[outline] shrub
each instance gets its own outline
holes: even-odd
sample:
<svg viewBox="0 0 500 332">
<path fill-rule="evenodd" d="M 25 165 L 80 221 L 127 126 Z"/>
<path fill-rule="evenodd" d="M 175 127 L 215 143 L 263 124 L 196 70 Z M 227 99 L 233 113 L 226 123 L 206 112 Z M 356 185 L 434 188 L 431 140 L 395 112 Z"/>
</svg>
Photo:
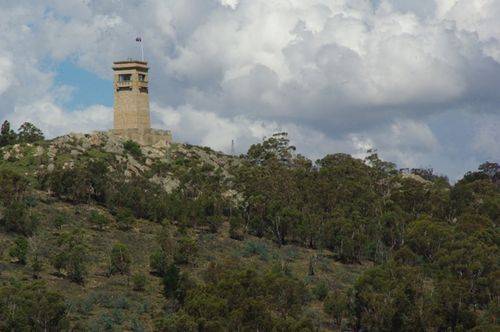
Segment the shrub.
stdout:
<svg viewBox="0 0 500 332">
<path fill-rule="evenodd" d="M 132 210 L 131 210 L 127 208 L 119 208 L 116 214 L 116 219 L 118 226 L 119 230 L 130 230 L 135 220 Z"/>
<path fill-rule="evenodd" d="M 95 304 L 95 302 L 94 293 L 91 293 L 90 295 L 77 304 L 77 308 L 78 312 L 82 314 L 87 315 L 91 312 Z"/>
<path fill-rule="evenodd" d="M 59 242 L 59 247 L 52 259 L 52 265 L 59 271 L 64 268 L 67 272 L 67 275 L 70 280 L 79 283 L 83 283 L 87 270 L 88 257 L 87 248 L 83 241 L 82 234 L 77 231 L 74 232 L 62 234 L 58 240 Z"/>
<path fill-rule="evenodd" d="M 158 330 L 163 330 L 175 332 L 194 332 L 199 331 L 195 318 L 194 318 L 182 311 L 180 311 L 164 319 L 157 322 L 157 326 Z"/>
<path fill-rule="evenodd" d="M 337 291 L 327 296 L 324 305 L 324 311 L 335 321 L 336 325 L 340 327 L 343 317 L 347 311 L 348 307 L 347 297 L 342 293 Z"/>
<path fill-rule="evenodd" d="M 140 314 L 142 314 L 150 312 L 151 306 L 151 304 L 147 298 L 144 302 L 138 306 L 137 311 Z"/>
<path fill-rule="evenodd" d="M 174 237 L 171 230 L 167 226 L 163 226 L 162 228 L 157 235 L 157 239 L 156 239 L 161 248 L 164 252 L 166 256 L 173 256 L 175 252 L 177 246 L 177 242 Z"/>
<path fill-rule="evenodd" d="M 166 255 L 164 251 L 161 249 L 157 249 L 150 257 L 150 267 L 153 273 L 154 273 L 159 276 L 163 276 L 165 274 L 166 268 L 168 264 L 168 260 Z"/>
<path fill-rule="evenodd" d="M 0 202 L 3 202 L 4 205 L 9 205 L 14 202 L 18 202 L 22 200 L 28 188 L 29 184 L 26 178 L 16 172 L 9 169 L 0 169 Z"/>
<path fill-rule="evenodd" d="M 116 309 L 113 309 L 111 313 L 112 313 L 112 317 L 115 324 L 120 325 L 123 323 L 124 317 L 123 311 L 119 309 L 115 308 Z"/>
<path fill-rule="evenodd" d="M 243 256 L 248 257 L 248 256 L 259 255 L 260 259 L 266 262 L 269 258 L 269 251 L 266 245 L 265 244 L 253 241 L 248 241 L 250 242 L 247 242 L 243 250 Z"/>
<path fill-rule="evenodd" d="M 235 240 L 243 240 L 244 236 L 243 227 L 244 222 L 243 218 L 234 216 L 231 216 L 229 220 L 229 227 L 230 225 L 229 231 L 229 237 Z"/>
<path fill-rule="evenodd" d="M 32 275 L 34 279 L 38 279 L 39 277 L 39 273 L 42 271 L 43 267 L 42 261 L 37 253 L 35 253 L 32 258 L 30 266 L 31 264 Z"/>
<path fill-rule="evenodd" d="M 18 237 L 17 237 L 14 244 L 9 251 L 9 255 L 14 258 L 16 258 L 19 264 L 23 264 L 24 265 L 26 264 L 26 260 L 28 249 L 28 240 L 24 237 L 20 236 Z"/>
<path fill-rule="evenodd" d="M 26 236 L 32 235 L 36 227 L 37 223 L 37 218 L 35 214 L 30 213 L 30 211 L 24 203 L 18 202 L 14 202 L 5 209 L 3 220 L 3 224 L 6 230 L 22 234 Z"/>
<path fill-rule="evenodd" d="M 93 211 L 90 213 L 89 220 L 98 230 L 102 231 L 107 224 L 108 224 L 108 220 L 107 217 L 97 211 Z"/>
<path fill-rule="evenodd" d="M 142 332 L 146 331 L 146 330 L 143 324 L 140 320 L 140 319 L 136 317 L 137 318 L 132 319 L 131 324 L 131 330 L 134 332 Z"/>
<path fill-rule="evenodd" d="M 87 273 L 87 260 L 88 262 L 87 248 L 83 245 L 76 245 L 70 250 L 66 264 L 66 269 L 68 273 L 69 280 L 79 283 L 83 283 L 85 277 Z"/>
<path fill-rule="evenodd" d="M 327 283 L 324 281 L 322 280 L 319 282 L 313 287 L 312 292 L 315 298 L 321 301 L 323 301 L 327 296 L 329 291 Z"/>
<path fill-rule="evenodd" d="M 307 322 L 302 321 L 307 295 L 304 284 L 298 280 L 281 272 L 269 270 L 265 271 L 246 268 L 242 265 L 236 265 L 231 264 L 214 267 L 211 272 L 212 276 L 206 279 L 205 284 L 190 285 L 183 281 L 177 280 L 178 289 L 187 290 L 186 295 L 181 302 L 181 309 L 161 323 L 168 330 L 178 331 L 185 330 L 220 331 L 302 331 L 317 330 L 303 325 Z M 198 326 L 188 323 L 197 322 Z"/>
<path fill-rule="evenodd" d="M 181 301 L 184 296 L 182 286 L 182 277 L 179 268 L 174 264 L 170 264 L 167 268 L 165 274 L 163 278 L 164 293 L 167 298 L 173 298 Z"/>
<path fill-rule="evenodd" d="M 128 248 L 125 244 L 121 243 L 116 243 L 113 247 L 111 251 L 110 258 L 110 268 L 109 273 L 112 274 L 118 273 L 123 274 L 128 274 L 130 270 L 131 259 L 130 254 Z"/>
<path fill-rule="evenodd" d="M 24 201 L 27 207 L 32 208 L 37 206 L 38 202 L 36 198 L 37 197 L 35 197 L 31 195 L 27 195 L 24 199 Z"/>
<path fill-rule="evenodd" d="M 137 218 L 141 218 L 158 221 L 165 218 L 166 203 L 165 205 L 165 194 L 159 185 L 152 183 L 145 178 L 139 177 L 135 177 L 127 182 L 117 183 L 109 188 L 106 194 L 106 204 L 108 208 L 113 209 L 117 207 L 124 207 L 130 209 Z"/>
<path fill-rule="evenodd" d="M 92 176 L 97 176 L 97 174 L 90 174 L 87 168 L 82 165 L 79 165 L 74 168 L 68 169 L 57 168 L 49 174 L 45 180 L 45 185 L 56 195 L 60 198 L 66 200 L 76 203 L 87 203 L 91 200 L 93 189 L 91 181 Z"/>
<path fill-rule="evenodd" d="M 60 230 L 61 230 L 64 225 L 68 223 L 68 219 L 69 219 L 67 215 L 63 213 L 58 213 L 53 220 L 53 223 L 56 228 Z"/>
<path fill-rule="evenodd" d="M 144 291 L 147 284 L 147 280 L 146 276 L 142 273 L 135 273 L 132 278 L 133 286 L 133 290 L 138 291 Z"/>
<path fill-rule="evenodd" d="M 99 318 L 98 320 L 94 320 L 90 328 L 93 331 L 112 331 L 116 329 L 117 329 L 114 320 L 110 315 L 106 313 L 102 313 Z"/>
<path fill-rule="evenodd" d="M 123 145 L 125 151 L 131 155 L 136 158 L 142 158 L 143 156 L 142 151 L 140 145 L 136 142 L 132 140 L 127 140 Z"/>
<path fill-rule="evenodd" d="M 187 236 L 185 236 L 180 239 L 179 240 L 177 244 L 177 249 L 174 256 L 174 261 L 178 264 L 185 264 L 189 262 L 196 253 L 197 251 L 197 246 L 195 240 Z"/>
<path fill-rule="evenodd" d="M 223 223 L 224 222 L 224 218 L 222 216 L 218 215 L 213 215 L 215 216 L 210 216 L 206 217 L 206 223 L 208 224 L 210 232 L 215 234 Z"/>
<path fill-rule="evenodd" d="M 315 274 L 314 269 L 314 258 L 311 256 L 309 259 L 308 270 L 308 274 L 309 276 L 313 276 Z"/>
<path fill-rule="evenodd" d="M 67 322 L 67 310 L 63 296 L 52 291 L 48 291 L 44 283 L 38 282 L 27 284 L 17 283 L 13 285 L 0 286 L 0 331 L 59 331 L 68 329 Z"/>
<path fill-rule="evenodd" d="M 111 307 L 125 310 L 130 308 L 130 303 L 126 296 L 119 296 L 112 302 Z"/>
<path fill-rule="evenodd" d="M 40 181 L 43 187 L 51 190 L 57 196 L 62 199 L 75 203 L 88 203 L 93 199 L 100 203 L 106 202 L 108 192 L 110 188 L 110 179 L 108 175 L 109 171 L 107 162 L 102 160 L 94 160 L 86 162 L 78 161 L 73 168 L 66 168 L 58 167 L 49 173 L 42 174 Z"/>
</svg>

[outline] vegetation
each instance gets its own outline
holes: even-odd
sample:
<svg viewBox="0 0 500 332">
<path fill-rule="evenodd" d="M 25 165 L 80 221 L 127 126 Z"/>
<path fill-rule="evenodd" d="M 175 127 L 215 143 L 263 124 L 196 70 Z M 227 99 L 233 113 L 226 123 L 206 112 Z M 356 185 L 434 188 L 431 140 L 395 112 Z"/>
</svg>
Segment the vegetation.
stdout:
<svg viewBox="0 0 500 332">
<path fill-rule="evenodd" d="M 28 242 L 26 238 L 21 236 L 15 239 L 14 245 L 10 250 L 9 252 L 10 256 L 16 259 L 19 264 L 26 264 L 27 260 L 28 246 Z"/>
<path fill-rule="evenodd" d="M 9 284 L 5 285 L 0 288 L 0 330 L 5 331 L 16 331 L 33 330 L 37 331 L 60 330 L 67 326 L 66 314 L 67 310 L 63 297 L 59 294 L 48 290 L 43 283 L 36 282 L 25 284 Z"/>
<path fill-rule="evenodd" d="M 38 128 L 32 124 L 28 122 L 23 123 L 18 130 L 18 133 L 16 133 L 11 129 L 11 125 L 8 121 L 4 121 L 1 127 L 0 132 L 0 147 L 17 143 L 33 143 L 44 139 L 44 135 L 42 131 Z"/>
<path fill-rule="evenodd" d="M 88 249 L 81 233 L 75 230 L 73 232 L 60 234 L 57 239 L 57 245 L 55 253 L 52 257 L 52 266 L 57 269 L 58 272 L 63 275 L 62 271 L 66 271 L 65 276 L 72 281 L 79 283 L 84 283 L 84 280 L 87 273 L 87 267 L 89 260 L 87 251 Z"/>
<path fill-rule="evenodd" d="M 306 302 L 306 289 L 304 284 L 298 280 L 280 271 L 274 271 L 260 272 L 240 266 L 222 266 L 212 268 L 206 275 L 206 285 L 180 290 L 184 285 L 177 285 L 175 289 L 183 295 L 175 295 L 183 301 L 182 308 L 160 324 L 163 329 L 172 326 L 174 330 L 183 330 L 186 325 L 185 321 L 191 322 L 190 330 L 261 330 L 268 331 L 276 328 L 280 330 L 295 330 L 303 328 L 312 328 L 315 324 L 304 314 L 303 307 Z M 178 278 L 174 268 L 171 279 Z"/>
<path fill-rule="evenodd" d="M 44 139 L 44 135 L 42 131 L 38 128 L 32 124 L 28 122 L 24 122 L 20 127 L 18 130 L 17 138 L 19 142 L 24 143 L 31 143 L 43 140 Z"/>
<path fill-rule="evenodd" d="M 129 274 L 130 270 L 130 266 L 131 260 L 129 251 L 127 246 L 121 243 L 116 243 L 113 247 L 111 251 L 110 258 L 110 274 L 118 273 L 123 274 Z"/>
<path fill-rule="evenodd" d="M 123 146 L 125 151 L 133 156 L 133 157 L 140 158 L 143 156 L 142 153 L 140 146 L 137 142 L 131 140 L 127 140 L 129 141 L 124 142 Z"/>
<path fill-rule="evenodd" d="M 28 124 L 16 135 L 5 122 L 0 135 L 1 154 L 12 153 L 13 144 L 22 144 L 16 156 L 0 162 L 0 330 L 157 330 L 172 331 L 267 330 L 288 331 L 344 330 L 365 331 L 490 331 L 498 328 L 498 227 L 500 219 L 500 166 L 493 162 L 484 163 L 454 184 L 430 170 L 415 169 L 400 173 L 394 164 L 381 160 L 374 150 L 363 161 L 344 154 L 328 155 L 314 162 L 296 153 L 283 132 L 252 146 L 246 155 L 237 158 L 225 157 L 210 150 L 187 146 L 172 146 L 154 159 L 149 151 L 130 141 L 122 142 L 123 152 L 106 152 L 102 144 L 86 150 L 72 140 L 53 154 L 34 155 L 35 146 L 50 152 L 55 146 Z M 159 176 L 176 184 L 166 188 Z"/>
<path fill-rule="evenodd" d="M 147 285 L 147 277 L 142 273 L 137 273 L 132 276 L 133 285 L 133 290 L 138 291 L 144 291 Z"/>
</svg>

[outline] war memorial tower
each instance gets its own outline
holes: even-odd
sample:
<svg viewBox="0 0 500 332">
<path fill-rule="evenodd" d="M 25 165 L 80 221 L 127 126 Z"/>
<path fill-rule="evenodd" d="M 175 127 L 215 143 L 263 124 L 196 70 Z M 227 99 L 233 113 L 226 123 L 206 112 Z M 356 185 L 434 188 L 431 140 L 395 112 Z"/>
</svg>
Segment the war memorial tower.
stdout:
<svg viewBox="0 0 500 332">
<path fill-rule="evenodd" d="M 146 130 L 151 128 L 149 104 L 148 77 L 148 66 L 146 62 L 138 61 L 120 61 L 114 63 L 113 67 L 114 73 L 114 129 L 117 130 L 131 129 Z"/>
<path fill-rule="evenodd" d="M 172 136 L 170 131 L 160 130 L 151 128 L 151 124 L 149 102 L 149 68 L 146 61 L 129 60 L 127 61 L 118 61 L 113 63 L 114 79 L 114 128 L 111 133 L 136 141 L 141 144 L 146 145 L 154 145 L 158 144 L 163 145 L 169 144 L 172 140 Z"/>
</svg>

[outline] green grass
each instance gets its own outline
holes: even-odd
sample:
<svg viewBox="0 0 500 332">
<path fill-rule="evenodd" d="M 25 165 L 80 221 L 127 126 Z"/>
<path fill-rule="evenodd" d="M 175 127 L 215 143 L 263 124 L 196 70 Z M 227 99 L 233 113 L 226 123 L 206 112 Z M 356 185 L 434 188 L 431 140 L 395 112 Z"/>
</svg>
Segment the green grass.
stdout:
<svg viewBox="0 0 500 332">
<path fill-rule="evenodd" d="M 91 158 L 98 159 L 107 159 L 110 157 L 110 153 L 107 153 L 99 149 L 93 148 L 88 150 L 87 150 L 84 155 L 86 155 Z"/>
</svg>

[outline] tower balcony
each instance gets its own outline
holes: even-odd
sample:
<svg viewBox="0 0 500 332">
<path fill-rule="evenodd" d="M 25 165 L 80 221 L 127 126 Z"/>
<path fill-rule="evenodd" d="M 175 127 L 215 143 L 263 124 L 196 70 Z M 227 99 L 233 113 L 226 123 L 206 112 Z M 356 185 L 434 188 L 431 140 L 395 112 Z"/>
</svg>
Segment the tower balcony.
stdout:
<svg viewBox="0 0 500 332">
<path fill-rule="evenodd" d="M 115 83 L 117 87 L 125 87 L 132 86 L 132 81 L 116 81 Z"/>
</svg>

